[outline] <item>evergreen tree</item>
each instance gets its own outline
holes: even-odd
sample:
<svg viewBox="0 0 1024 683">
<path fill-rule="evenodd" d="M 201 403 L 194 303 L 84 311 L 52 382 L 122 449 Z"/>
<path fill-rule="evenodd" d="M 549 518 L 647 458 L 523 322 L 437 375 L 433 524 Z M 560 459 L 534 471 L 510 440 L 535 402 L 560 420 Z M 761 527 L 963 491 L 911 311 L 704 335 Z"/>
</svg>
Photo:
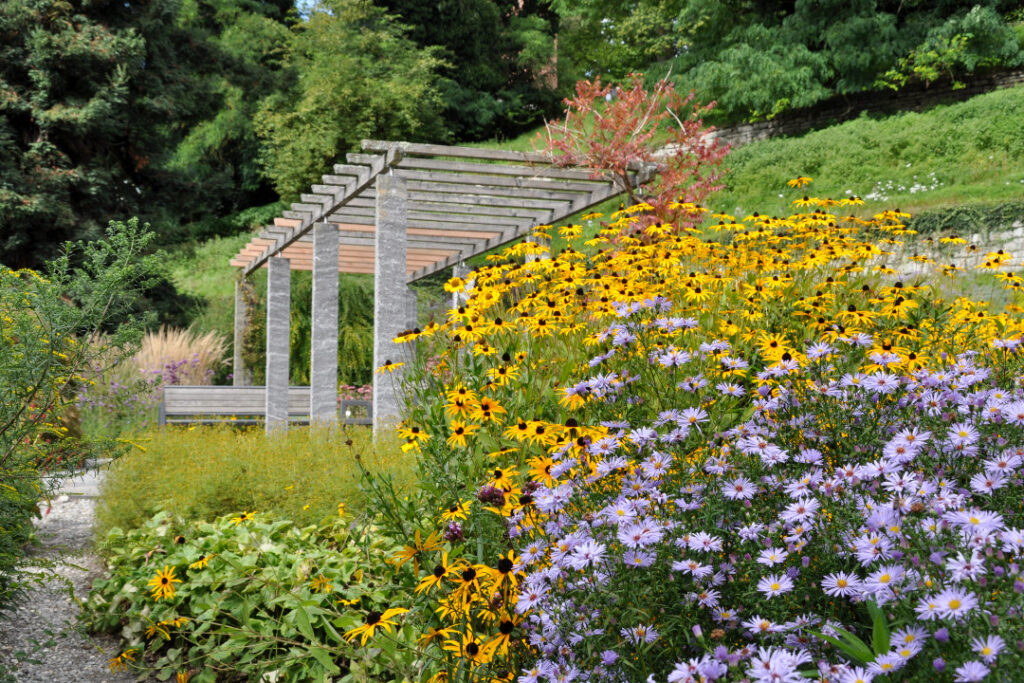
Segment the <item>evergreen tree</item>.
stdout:
<svg viewBox="0 0 1024 683">
<path fill-rule="evenodd" d="M 445 62 L 438 85 L 444 103 L 443 116 L 451 137 L 456 140 L 474 140 L 514 135 L 540 123 L 544 116 L 558 113 L 560 95 L 571 89 L 572 83 L 559 78 L 555 55 L 554 35 L 559 17 L 545 3 L 492 0 L 440 0 L 436 2 L 421 2 L 417 0 L 381 0 L 380 4 L 410 27 L 409 37 L 422 47 L 435 47 Z"/>
</svg>

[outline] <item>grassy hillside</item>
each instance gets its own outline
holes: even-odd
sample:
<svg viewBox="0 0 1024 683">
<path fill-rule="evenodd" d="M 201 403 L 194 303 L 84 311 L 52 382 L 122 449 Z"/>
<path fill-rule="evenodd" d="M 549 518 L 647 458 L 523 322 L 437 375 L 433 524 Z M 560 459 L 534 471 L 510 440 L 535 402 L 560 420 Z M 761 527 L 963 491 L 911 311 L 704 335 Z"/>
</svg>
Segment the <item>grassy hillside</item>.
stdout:
<svg viewBox="0 0 1024 683">
<path fill-rule="evenodd" d="M 968 204 L 985 204 L 1015 200 L 1024 195 L 1024 85 L 984 94 L 961 103 L 938 107 L 922 113 L 905 113 L 879 118 L 866 117 L 800 136 L 758 142 L 734 150 L 725 161 L 732 171 L 727 178 L 728 187 L 710 201 L 712 208 L 740 215 L 755 210 L 765 213 L 788 214 L 793 193 L 786 190 L 786 181 L 801 174 L 815 179 L 807 191 L 816 196 L 844 197 L 855 195 L 865 198 L 867 210 L 896 206 L 913 213 Z"/>
</svg>

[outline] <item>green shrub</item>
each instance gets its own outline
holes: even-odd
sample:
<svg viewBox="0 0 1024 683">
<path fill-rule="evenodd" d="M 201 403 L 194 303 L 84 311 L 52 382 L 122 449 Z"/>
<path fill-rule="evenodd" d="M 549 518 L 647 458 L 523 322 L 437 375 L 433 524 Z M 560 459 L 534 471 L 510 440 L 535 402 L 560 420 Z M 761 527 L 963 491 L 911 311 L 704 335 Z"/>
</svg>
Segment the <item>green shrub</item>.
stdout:
<svg viewBox="0 0 1024 683">
<path fill-rule="evenodd" d="M 385 563 L 398 550 L 371 526 L 337 518 L 304 528 L 261 514 L 240 513 L 211 523 L 181 521 L 162 512 L 134 531 L 111 529 L 102 547 L 108 558 L 109 577 L 98 581 L 83 606 L 82 619 L 89 630 L 116 633 L 123 639 L 125 650 L 110 662 L 112 668 L 145 667 L 163 681 L 173 676 L 196 683 L 219 681 L 386 681 L 394 674 L 406 680 L 419 680 L 411 626 L 398 623 L 392 638 L 375 638 L 377 649 L 357 648 L 345 640 L 345 633 L 359 627 L 371 612 L 382 613 L 394 606 L 387 599 L 400 588 L 389 584 L 394 570 Z M 155 591 L 161 576 L 167 577 L 168 591 Z"/>
<path fill-rule="evenodd" d="M 412 483 L 415 455 L 404 453 L 395 438 L 384 435 L 373 445 L 368 428 L 352 428 L 347 430 L 294 427 L 285 433 L 266 437 L 262 429 L 225 426 L 170 427 L 150 430 L 133 441 L 139 446 L 109 466 L 97 510 L 97 526 L 101 534 L 115 527 L 128 529 L 138 527 L 158 511 L 167 510 L 186 519 L 206 520 L 243 509 L 269 512 L 305 525 L 336 514 L 339 502 L 359 511 L 363 503 L 357 459 L 371 472 L 393 474 L 397 489 L 403 491 Z"/>
<path fill-rule="evenodd" d="M 73 470 L 94 451 L 116 448 L 113 444 L 82 440 L 73 404 L 85 370 L 121 358 L 142 333 L 139 324 L 117 324 L 130 319 L 130 310 L 140 292 L 151 283 L 157 268 L 157 257 L 145 256 L 153 234 L 133 220 L 126 225 L 112 222 L 105 240 L 75 246 L 68 244 L 62 257 L 54 260 L 44 275 L 28 270 L 14 271 L 0 264 L 0 609 L 6 608 L 19 593 L 27 577 L 15 570 L 23 555 L 24 542 L 31 536 L 31 517 L 38 514 L 35 503 L 52 489 L 59 478 Z M 109 354 L 99 354 L 89 345 L 81 341 L 105 328 L 119 326 L 111 341 Z"/>
</svg>

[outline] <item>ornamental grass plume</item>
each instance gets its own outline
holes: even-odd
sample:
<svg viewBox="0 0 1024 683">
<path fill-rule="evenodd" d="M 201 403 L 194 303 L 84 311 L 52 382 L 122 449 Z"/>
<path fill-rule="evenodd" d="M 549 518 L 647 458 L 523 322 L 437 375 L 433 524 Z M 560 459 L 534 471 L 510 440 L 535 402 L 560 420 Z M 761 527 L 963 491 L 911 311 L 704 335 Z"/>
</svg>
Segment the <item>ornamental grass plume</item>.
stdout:
<svg viewBox="0 0 1024 683">
<path fill-rule="evenodd" d="M 143 338 L 140 349 L 133 359 L 134 365 L 143 376 L 160 378 L 162 385 L 203 385 L 211 383 L 215 374 L 224 362 L 228 344 L 223 336 L 212 330 L 202 335 L 190 329 L 172 328 L 163 326 L 157 331 L 150 331 Z"/>
</svg>

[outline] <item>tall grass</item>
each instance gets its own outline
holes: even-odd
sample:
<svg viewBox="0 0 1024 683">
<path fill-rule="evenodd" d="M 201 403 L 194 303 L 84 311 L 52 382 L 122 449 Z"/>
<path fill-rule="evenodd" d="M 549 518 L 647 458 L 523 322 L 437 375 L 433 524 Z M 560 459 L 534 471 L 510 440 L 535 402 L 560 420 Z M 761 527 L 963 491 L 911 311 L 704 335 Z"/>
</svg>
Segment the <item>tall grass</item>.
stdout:
<svg viewBox="0 0 1024 683">
<path fill-rule="evenodd" d="M 108 466 L 97 510 L 97 529 L 102 538 L 110 528 L 134 529 L 161 509 L 187 519 L 207 519 L 244 510 L 267 512 L 307 525 L 337 514 L 339 502 L 356 512 L 364 507 L 357 458 L 369 472 L 393 474 L 397 491 L 408 491 L 414 481 L 415 455 L 404 453 L 396 436 L 382 435 L 374 445 L 369 428 L 293 428 L 283 434 L 266 436 L 262 429 L 225 426 L 170 427 L 150 430 L 133 441 L 138 446 Z"/>
<path fill-rule="evenodd" d="M 161 397 L 160 387 L 165 385 L 210 384 L 218 368 L 223 366 L 227 345 L 223 336 L 213 331 L 201 334 L 188 329 L 161 328 L 147 333 L 135 355 L 121 363 L 112 363 L 111 339 L 104 335 L 93 336 L 88 342 L 96 351 L 97 364 L 83 371 L 84 383 L 80 388 L 77 402 L 83 432 L 93 437 L 115 437 L 147 428 L 155 422 L 157 407 Z"/>
<path fill-rule="evenodd" d="M 133 358 L 133 364 L 144 377 L 159 377 L 163 384 L 184 385 L 209 384 L 217 369 L 223 364 L 227 350 L 227 342 L 223 335 L 213 330 L 202 333 L 194 332 L 190 329 L 170 328 L 164 326 L 157 331 L 147 333 L 143 339 L 140 350 Z"/>
</svg>

